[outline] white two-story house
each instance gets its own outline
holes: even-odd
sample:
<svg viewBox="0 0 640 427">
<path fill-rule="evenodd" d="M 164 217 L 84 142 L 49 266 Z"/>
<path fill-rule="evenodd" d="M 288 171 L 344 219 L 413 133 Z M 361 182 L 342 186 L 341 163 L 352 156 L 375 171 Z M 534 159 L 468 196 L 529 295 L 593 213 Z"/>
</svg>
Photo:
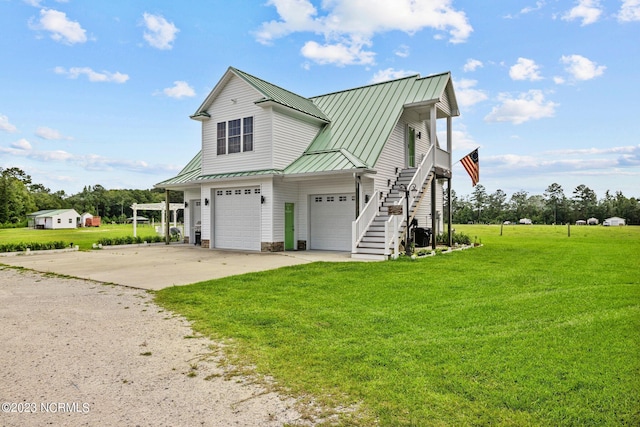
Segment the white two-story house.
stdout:
<svg viewBox="0 0 640 427">
<path fill-rule="evenodd" d="M 311 250 L 351 251 L 356 256 L 388 257 L 393 250 L 392 238 L 394 223 L 400 236 L 405 231 L 408 196 L 410 223 L 415 218 L 419 226 L 443 232 L 443 181 L 451 178 L 452 118 L 459 113 L 450 73 L 422 77 L 418 75 L 309 98 L 298 95 L 235 68 L 230 67 L 191 118 L 202 124 L 202 148 L 177 176 L 156 184 L 160 188 L 183 191 L 185 203 L 185 242 L 199 242 L 203 247 L 260 251 Z M 399 221 L 388 214 L 389 205 L 402 205 L 404 209 Z"/>
</svg>

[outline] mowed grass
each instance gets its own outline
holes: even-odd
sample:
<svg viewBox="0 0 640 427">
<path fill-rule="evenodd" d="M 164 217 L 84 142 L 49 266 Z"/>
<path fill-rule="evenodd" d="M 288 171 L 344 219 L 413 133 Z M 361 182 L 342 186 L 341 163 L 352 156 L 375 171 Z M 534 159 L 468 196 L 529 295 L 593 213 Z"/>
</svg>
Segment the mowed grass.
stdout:
<svg viewBox="0 0 640 427">
<path fill-rule="evenodd" d="M 53 230 L 47 229 L 20 228 L 10 229 L 0 229 L 0 244 L 13 243 L 30 243 L 37 242 L 41 243 L 57 241 L 62 241 L 68 244 L 78 245 L 80 250 L 87 250 L 91 249 L 93 244 L 98 242 L 100 238 L 111 238 L 133 236 L 133 224 L 104 224 L 99 227 L 82 228 Z M 138 225 L 137 231 L 137 235 L 142 237 L 155 235 L 155 228 L 148 224 L 146 225 Z"/>
<path fill-rule="evenodd" d="M 499 426 L 640 426 L 640 228 L 572 227 L 568 238 L 566 226 L 507 226 L 500 237 L 500 226 L 456 226 L 484 246 L 423 259 L 367 263 L 315 263 L 166 289 L 156 293 L 156 302 L 191 319 L 197 331 L 227 342 L 231 362 L 254 366 L 258 373 L 272 376 L 286 390 L 298 395 L 309 395 L 329 406 L 356 405 L 356 412 L 342 415 L 342 425 L 425 426 L 494 425 Z"/>
</svg>

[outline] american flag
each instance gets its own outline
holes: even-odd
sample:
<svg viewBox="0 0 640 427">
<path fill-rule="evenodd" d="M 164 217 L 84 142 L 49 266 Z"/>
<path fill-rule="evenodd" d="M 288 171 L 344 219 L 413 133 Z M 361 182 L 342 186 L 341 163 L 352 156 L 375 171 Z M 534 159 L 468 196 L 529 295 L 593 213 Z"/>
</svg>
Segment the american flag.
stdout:
<svg viewBox="0 0 640 427">
<path fill-rule="evenodd" d="M 463 158 L 460 161 L 472 180 L 472 186 L 475 186 L 479 181 L 479 162 L 478 149 L 476 149 Z"/>
</svg>

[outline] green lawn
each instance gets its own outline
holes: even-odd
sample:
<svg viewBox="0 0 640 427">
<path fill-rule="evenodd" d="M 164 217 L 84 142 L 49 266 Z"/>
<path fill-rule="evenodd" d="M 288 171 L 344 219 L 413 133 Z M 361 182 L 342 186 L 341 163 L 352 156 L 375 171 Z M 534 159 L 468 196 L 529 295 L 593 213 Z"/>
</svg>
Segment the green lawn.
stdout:
<svg viewBox="0 0 640 427">
<path fill-rule="evenodd" d="M 500 226 L 455 226 L 484 246 L 422 259 L 367 263 L 315 263 L 161 290 L 155 295 L 158 303 L 191 319 L 196 330 L 231 344 L 226 348 L 232 362 L 255 366 L 259 373 L 274 377 L 283 388 L 297 395 L 310 395 L 326 405 L 359 405 L 355 415 L 343 415 L 343 425 L 370 425 L 375 419 L 383 426 L 461 425 L 640 426 L 640 228 L 572 227 L 568 238 L 566 226 L 507 226 L 500 237 Z"/>
<path fill-rule="evenodd" d="M 71 244 L 79 246 L 80 250 L 87 250 L 91 249 L 93 244 L 98 242 L 101 238 L 115 238 L 120 237 L 133 236 L 133 224 L 127 224 L 119 225 L 104 224 L 99 227 L 54 230 L 44 229 L 23 228 L 9 229 L 0 229 L 0 245 L 12 243 L 31 243 L 36 242 L 43 243 L 57 241 L 62 241 L 69 245 Z M 154 227 L 150 225 L 138 225 L 137 231 L 137 235 L 143 238 L 156 235 Z"/>
</svg>

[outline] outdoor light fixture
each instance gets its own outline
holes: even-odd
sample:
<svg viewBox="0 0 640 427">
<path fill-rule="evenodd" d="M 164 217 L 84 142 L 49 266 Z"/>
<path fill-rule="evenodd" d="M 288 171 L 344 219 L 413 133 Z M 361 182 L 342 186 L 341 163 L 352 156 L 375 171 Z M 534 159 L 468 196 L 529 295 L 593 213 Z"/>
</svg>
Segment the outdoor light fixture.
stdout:
<svg viewBox="0 0 640 427">
<path fill-rule="evenodd" d="M 261 196 L 261 204 L 264 204 L 265 202 L 265 197 L 263 196 Z"/>
<path fill-rule="evenodd" d="M 421 139 L 421 132 L 418 132 L 417 134 L 417 138 L 420 139 Z"/>
<path fill-rule="evenodd" d="M 205 198 L 205 206 L 208 206 L 209 204 L 209 199 L 207 198 Z"/>
<path fill-rule="evenodd" d="M 411 256 L 412 250 L 411 246 L 410 229 L 411 225 L 409 219 L 410 215 L 409 208 L 410 208 L 409 203 L 409 194 L 412 192 L 417 192 L 417 188 L 415 184 L 412 184 L 409 188 L 404 184 L 399 184 L 399 190 L 405 193 L 406 207 L 406 229 L 405 248 L 405 252 L 407 256 Z"/>
<path fill-rule="evenodd" d="M 187 208 L 188 208 L 188 203 L 186 200 L 184 203 L 184 207 Z"/>
</svg>

